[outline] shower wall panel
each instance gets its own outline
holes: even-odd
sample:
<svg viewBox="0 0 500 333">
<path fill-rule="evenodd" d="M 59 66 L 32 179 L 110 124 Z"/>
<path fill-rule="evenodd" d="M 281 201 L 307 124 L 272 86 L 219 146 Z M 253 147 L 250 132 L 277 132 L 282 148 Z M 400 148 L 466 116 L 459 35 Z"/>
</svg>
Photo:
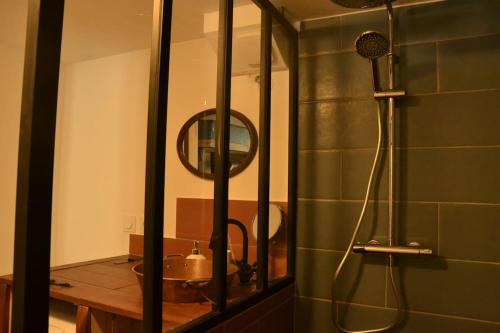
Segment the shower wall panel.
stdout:
<svg viewBox="0 0 500 333">
<path fill-rule="evenodd" d="M 500 2 L 493 0 L 453 0 L 424 5 L 396 8 L 397 21 L 398 87 L 406 89 L 408 96 L 397 101 L 396 204 L 397 237 L 400 244 L 417 241 L 437 254 L 434 258 L 407 258 L 398 260 L 399 274 L 408 310 L 406 319 L 396 332 L 500 332 L 500 209 L 500 47 Z M 372 97 L 371 69 L 368 62 L 354 52 L 354 39 L 365 30 L 386 31 L 386 18 L 383 9 L 367 12 L 305 22 L 301 34 L 299 132 L 299 185 L 297 266 L 298 292 L 296 315 L 297 332 L 334 332 L 331 318 L 330 286 L 334 271 L 358 217 L 376 144 L 376 103 Z M 389 322 L 395 314 L 395 305 L 388 283 L 384 257 L 351 255 L 340 282 L 341 300 L 335 310 L 340 311 L 344 325 L 352 329 L 372 328 Z M 383 157 L 382 167 L 378 171 L 371 202 L 358 241 L 374 239 L 384 242 L 386 238 L 387 208 L 387 156 Z M 382 78 L 386 69 L 381 59 Z"/>
</svg>

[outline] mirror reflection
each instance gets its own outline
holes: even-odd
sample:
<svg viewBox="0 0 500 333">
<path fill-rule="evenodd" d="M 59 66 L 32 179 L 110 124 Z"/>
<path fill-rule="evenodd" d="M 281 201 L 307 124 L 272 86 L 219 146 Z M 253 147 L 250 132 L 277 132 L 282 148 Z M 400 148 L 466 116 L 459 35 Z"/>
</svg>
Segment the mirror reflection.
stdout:
<svg viewBox="0 0 500 333">
<path fill-rule="evenodd" d="M 177 151 L 182 164 L 190 171 L 197 176 L 208 179 L 213 179 L 215 170 L 215 143 L 216 111 L 214 108 L 201 112 L 190 118 L 182 128 L 177 141 Z M 231 110 L 230 125 L 230 145 L 229 149 L 230 177 L 237 175 L 245 169 L 251 162 L 256 154 L 257 146 L 257 133 L 255 127 L 247 117 L 237 111 Z"/>
</svg>

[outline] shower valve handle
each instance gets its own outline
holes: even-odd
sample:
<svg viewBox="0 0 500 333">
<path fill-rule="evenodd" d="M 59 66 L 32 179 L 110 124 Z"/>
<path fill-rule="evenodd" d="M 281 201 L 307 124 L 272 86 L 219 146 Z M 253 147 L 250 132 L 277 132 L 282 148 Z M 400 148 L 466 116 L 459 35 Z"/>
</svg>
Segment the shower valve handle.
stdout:
<svg viewBox="0 0 500 333">
<path fill-rule="evenodd" d="M 406 91 L 402 90 L 388 90 L 384 91 L 375 91 L 374 93 L 374 97 L 378 99 L 396 98 L 405 96 L 406 95 Z"/>
<path fill-rule="evenodd" d="M 418 247 L 414 244 L 410 246 L 386 246 L 378 244 L 361 244 L 359 243 L 353 246 L 353 253 L 379 254 L 402 255 L 432 255 L 433 252 L 432 249 L 422 248 Z"/>
</svg>

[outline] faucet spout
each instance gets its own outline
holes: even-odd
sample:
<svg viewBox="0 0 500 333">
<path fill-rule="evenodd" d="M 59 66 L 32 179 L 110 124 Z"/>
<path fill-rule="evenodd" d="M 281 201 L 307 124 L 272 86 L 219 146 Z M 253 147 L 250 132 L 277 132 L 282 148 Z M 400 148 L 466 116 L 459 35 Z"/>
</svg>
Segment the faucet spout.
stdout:
<svg viewBox="0 0 500 333">
<path fill-rule="evenodd" d="M 241 222 L 235 219 L 230 218 L 227 225 L 232 224 L 239 228 L 241 232 L 243 240 L 243 254 L 241 260 L 236 260 L 235 264 L 237 265 L 239 269 L 238 273 L 240 280 L 241 284 L 249 284 L 253 275 L 256 270 L 256 264 L 249 265 L 248 260 L 248 233 L 245 225 Z M 213 249 L 214 236 L 212 232 L 211 240 L 210 238 L 209 248 Z"/>
</svg>

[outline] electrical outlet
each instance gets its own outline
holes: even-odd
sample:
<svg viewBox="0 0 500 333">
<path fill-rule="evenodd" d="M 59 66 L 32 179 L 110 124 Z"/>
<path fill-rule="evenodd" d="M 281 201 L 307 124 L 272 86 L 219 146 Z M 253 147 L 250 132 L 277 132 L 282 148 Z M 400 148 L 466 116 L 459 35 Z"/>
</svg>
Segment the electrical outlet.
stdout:
<svg viewBox="0 0 500 333">
<path fill-rule="evenodd" d="M 135 233 L 136 231 L 136 216 L 132 216 L 128 215 L 129 216 L 123 216 L 123 232 L 128 233 Z"/>
</svg>

